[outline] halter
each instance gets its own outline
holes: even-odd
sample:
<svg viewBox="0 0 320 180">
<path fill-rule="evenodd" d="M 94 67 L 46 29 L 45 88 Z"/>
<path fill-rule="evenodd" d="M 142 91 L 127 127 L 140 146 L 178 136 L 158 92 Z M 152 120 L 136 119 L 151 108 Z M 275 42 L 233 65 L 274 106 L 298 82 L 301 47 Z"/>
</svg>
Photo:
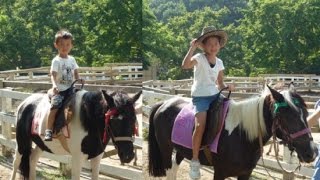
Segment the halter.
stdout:
<svg viewBox="0 0 320 180">
<path fill-rule="evenodd" d="M 116 146 L 116 142 L 121 141 L 129 141 L 134 142 L 134 137 L 124 136 L 115 137 L 112 130 L 110 125 L 110 121 L 111 117 L 117 114 L 118 114 L 118 110 L 116 108 L 112 108 L 108 110 L 106 114 L 105 112 L 105 125 L 103 137 L 103 143 L 106 144 L 107 142 L 108 136 L 109 134 L 111 138 L 114 145 Z M 135 128 L 134 131 L 135 135 L 137 132 L 137 128 Z"/>
<path fill-rule="evenodd" d="M 292 142 L 295 139 L 305 134 L 311 133 L 311 131 L 308 127 L 297 132 L 290 134 L 287 130 L 287 129 L 282 128 L 281 124 L 279 123 L 280 119 L 278 118 L 277 117 L 277 113 L 279 112 L 279 108 L 282 107 L 289 107 L 288 103 L 286 102 L 276 102 L 274 105 L 274 116 L 276 121 L 273 124 L 272 131 L 274 131 L 279 128 L 281 131 L 285 136 L 286 140 L 283 140 L 284 145 L 285 144 L 288 144 Z M 296 99 L 293 99 L 294 104 L 298 105 L 299 103 L 300 102 Z"/>
<path fill-rule="evenodd" d="M 299 164 L 294 170 L 290 171 L 284 169 L 279 161 L 278 154 L 276 135 L 276 130 L 278 129 L 283 133 L 284 137 L 284 139 L 287 139 L 279 143 L 287 144 L 289 145 L 290 144 L 294 141 L 293 140 L 305 134 L 311 133 L 311 132 L 310 128 L 306 128 L 295 133 L 290 134 L 287 129 L 282 128 L 282 126 L 280 122 L 279 123 L 280 119 L 281 118 L 277 117 L 277 113 L 279 112 L 279 108 L 282 107 L 287 107 L 289 106 L 287 102 L 276 102 L 274 105 L 274 112 L 273 116 L 275 119 L 275 120 L 272 125 L 272 131 L 273 143 L 276 159 L 278 164 L 282 170 L 288 173 L 293 173 L 299 169 L 300 169 L 301 165 L 300 161 L 299 160 Z M 259 134 L 259 141 L 261 152 L 262 161 L 264 166 L 263 151 L 262 136 L 261 131 L 261 127 L 259 123 L 258 128 L 260 133 Z M 298 105 L 299 103 L 300 102 L 296 99 L 293 99 L 294 104 Z M 267 169 L 266 170 L 270 177 L 271 176 Z M 312 140 L 312 138 L 309 139 Z M 258 106 L 259 108 L 259 103 Z"/>
<path fill-rule="evenodd" d="M 279 143 L 288 144 L 289 146 L 289 142 L 291 144 L 293 140 L 305 134 L 311 133 L 311 132 L 310 128 L 306 128 L 295 133 L 290 134 L 286 129 L 282 128 L 281 124 L 279 123 L 280 119 L 276 116 L 278 112 L 280 107 L 287 107 L 289 106 L 287 102 L 276 102 L 274 105 L 273 117 L 275 118 L 275 121 L 273 121 L 272 126 L 272 141 L 278 165 L 279 165 L 282 170 L 288 173 L 293 173 L 299 169 L 300 169 L 301 165 L 300 161 L 299 160 L 299 164 L 294 170 L 290 171 L 284 169 L 279 161 L 279 155 L 278 153 L 279 149 L 277 149 L 278 145 L 277 143 L 276 130 L 279 129 L 283 134 L 286 141 L 283 141 Z M 260 123 L 258 124 L 259 134 L 259 140 L 260 150 L 263 166 L 264 168 L 265 166 L 263 156 L 263 143 Z M 297 99 L 293 99 L 293 103 L 297 105 L 300 103 Z M 268 170 L 266 169 L 265 169 L 269 175 L 270 176 L 271 176 Z M 259 112 L 259 103 L 258 105 L 258 114 Z M 260 122 L 259 120 L 258 118 L 258 122 Z"/>
</svg>

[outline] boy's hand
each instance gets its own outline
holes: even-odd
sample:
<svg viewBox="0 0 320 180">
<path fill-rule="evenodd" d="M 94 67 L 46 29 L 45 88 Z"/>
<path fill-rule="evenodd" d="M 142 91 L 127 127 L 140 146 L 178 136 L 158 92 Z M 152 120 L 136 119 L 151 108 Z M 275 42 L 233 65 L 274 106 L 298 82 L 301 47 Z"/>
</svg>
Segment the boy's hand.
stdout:
<svg viewBox="0 0 320 180">
<path fill-rule="evenodd" d="M 85 80 L 81 78 L 77 80 L 79 81 L 78 82 L 81 84 L 85 84 Z"/>
<path fill-rule="evenodd" d="M 54 96 L 55 95 L 59 93 L 59 91 L 57 87 L 53 87 L 52 89 L 53 91 Z"/>
</svg>

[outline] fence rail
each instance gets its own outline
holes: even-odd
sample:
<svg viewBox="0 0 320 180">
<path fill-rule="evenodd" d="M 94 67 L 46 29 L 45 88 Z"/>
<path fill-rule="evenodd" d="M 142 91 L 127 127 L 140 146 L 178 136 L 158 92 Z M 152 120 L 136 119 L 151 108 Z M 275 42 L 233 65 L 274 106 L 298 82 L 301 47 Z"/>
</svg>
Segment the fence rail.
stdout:
<svg viewBox="0 0 320 180">
<path fill-rule="evenodd" d="M 236 92 L 259 92 L 263 89 L 265 84 L 282 84 L 287 85 L 292 82 L 294 83 L 297 90 L 302 91 L 320 91 L 320 76 L 306 74 L 284 75 L 283 74 L 277 75 L 271 75 L 262 75 L 259 77 L 231 77 L 227 76 L 224 81 L 228 84 L 234 84 L 236 88 Z M 189 95 L 193 79 L 185 79 L 183 80 L 172 80 L 168 81 L 160 80 L 151 80 L 143 82 L 142 84 L 144 87 L 155 88 L 170 91 L 171 93 L 178 92 L 182 90 L 185 91 L 189 91 L 188 95 Z"/>
<path fill-rule="evenodd" d="M 142 63 L 107 63 L 102 67 L 80 67 L 78 70 L 81 77 L 86 80 L 87 83 L 94 84 L 136 84 L 141 86 L 143 75 Z M 21 69 L 4 71 L 0 71 L 0 76 L 3 80 L 18 81 L 35 81 L 50 82 L 50 67 L 39 67 L 41 68 Z"/>
<path fill-rule="evenodd" d="M 313 108 L 314 104 L 320 97 L 320 76 L 310 75 L 297 75 L 293 76 L 289 75 L 285 76 L 286 75 L 276 76 L 266 75 L 259 77 L 226 77 L 225 80 L 226 84 L 234 84 L 236 88 L 235 92 L 232 92 L 231 97 L 234 99 L 240 99 L 249 97 L 254 96 L 259 94 L 264 90 L 265 84 L 269 84 L 276 85 L 277 83 L 277 88 L 286 88 L 289 83 L 294 82 L 296 88 L 298 92 L 302 92 L 306 94 L 305 92 L 314 92 L 314 95 L 302 95 L 307 104 L 308 108 Z M 186 79 L 182 80 L 172 80 L 168 81 L 160 80 L 151 80 L 142 82 L 143 89 L 146 90 L 162 93 L 164 94 L 179 95 L 190 97 L 191 93 L 191 88 L 193 81 L 192 79 Z"/>
</svg>

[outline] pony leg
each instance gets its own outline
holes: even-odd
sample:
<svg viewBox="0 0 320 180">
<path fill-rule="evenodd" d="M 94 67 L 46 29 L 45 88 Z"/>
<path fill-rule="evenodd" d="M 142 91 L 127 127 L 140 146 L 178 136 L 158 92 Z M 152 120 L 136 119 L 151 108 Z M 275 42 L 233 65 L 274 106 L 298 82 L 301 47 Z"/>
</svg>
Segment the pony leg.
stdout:
<svg viewBox="0 0 320 180">
<path fill-rule="evenodd" d="M 13 162 L 13 169 L 12 171 L 10 180 L 15 180 L 16 173 L 18 169 L 21 162 L 22 154 L 21 155 L 18 151 L 18 147 L 17 149 L 16 147 L 15 154 Z"/>
<path fill-rule="evenodd" d="M 36 166 L 42 152 L 42 151 L 37 145 L 36 148 L 32 150 L 30 158 L 30 174 L 29 172 L 30 176 L 29 174 L 30 179 L 36 179 Z"/>
<path fill-rule="evenodd" d="M 178 172 L 179 166 L 179 165 L 183 159 L 182 155 L 181 157 L 179 153 L 173 153 L 172 158 L 172 167 L 170 169 L 166 170 L 167 180 L 176 180 L 177 170 Z"/>
<path fill-rule="evenodd" d="M 216 168 L 214 165 L 214 175 L 213 179 L 216 180 L 224 180 L 228 177 L 226 175 L 225 177 L 224 170 L 220 168 Z"/>
<path fill-rule="evenodd" d="M 94 158 L 90 160 L 91 165 L 92 173 L 91 179 L 94 180 L 98 180 L 99 178 L 100 163 L 104 153 L 101 153 L 101 154 Z"/>
<path fill-rule="evenodd" d="M 80 175 L 82 168 L 83 163 L 86 156 L 81 152 L 80 153 L 72 154 L 72 172 L 71 177 L 72 175 L 72 180 L 80 180 Z"/>
</svg>

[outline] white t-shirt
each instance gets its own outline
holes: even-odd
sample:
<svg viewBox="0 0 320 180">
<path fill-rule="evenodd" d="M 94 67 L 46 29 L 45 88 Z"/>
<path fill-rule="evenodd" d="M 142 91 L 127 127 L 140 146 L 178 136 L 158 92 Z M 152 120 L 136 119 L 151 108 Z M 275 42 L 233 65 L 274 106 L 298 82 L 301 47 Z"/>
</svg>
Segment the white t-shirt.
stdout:
<svg viewBox="0 0 320 180">
<path fill-rule="evenodd" d="M 194 59 L 198 62 L 197 63 L 194 67 L 194 75 L 193 84 L 191 90 L 191 96 L 211 96 L 217 94 L 219 91 L 216 85 L 216 81 L 219 73 L 220 71 L 224 70 L 223 60 L 216 58 L 216 62 L 215 67 L 211 68 L 209 63 L 207 60 L 206 56 L 202 53 L 198 53 L 191 58 Z"/>
<path fill-rule="evenodd" d="M 57 72 L 57 86 L 59 90 L 59 91 L 63 91 L 69 88 L 71 85 L 74 79 L 74 70 L 79 68 L 79 67 L 76 62 L 74 57 L 70 56 L 69 56 L 66 58 L 61 58 L 60 56 L 56 56 L 52 61 L 51 68 L 50 72 L 54 71 Z"/>
</svg>

